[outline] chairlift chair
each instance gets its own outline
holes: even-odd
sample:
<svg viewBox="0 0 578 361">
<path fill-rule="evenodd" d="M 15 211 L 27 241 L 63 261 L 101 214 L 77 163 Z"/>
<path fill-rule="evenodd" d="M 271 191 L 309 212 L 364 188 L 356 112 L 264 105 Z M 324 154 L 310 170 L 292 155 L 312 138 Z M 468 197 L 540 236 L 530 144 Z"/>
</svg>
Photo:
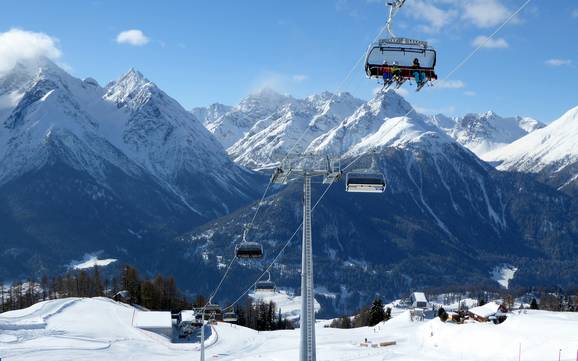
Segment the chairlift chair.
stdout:
<svg viewBox="0 0 578 361">
<path fill-rule="evenodd" d="M 347 173 L 346 178 L 346 192 L 369 193 L 383 193 L 385 190 L 386 184 L 384 175 L 380 172 L 378 170 L 376 155 L 375 151 L 365 155 L 371 159 L 371 164 L 362 169 L 358 169 Z"/>
<path fill-rule="evenodd" d="M 384 176 L 380 173 L 349 172 L 346 177 L 346 192 L 371 193 L 384 193 L 386 185 Z"/>
<path fill-rule="evenodd" d="M 222 312 L 221 311 L 221 309 L 220 305 L 216 304 L 208 303 L 205 307 L 205 314 L 218 313 Z"/>
<path fill-rule="evenodd" d="M 270 281 L 258 281 L 255 286 L 255 290 L 258 292 L 274 292 L 276 288 L 274 283 Z"/>
<path fill-rule="evenodd" d="M 245 259 L 249 259 L 262 258 L 263 256 L 263 248 L 261 244 L 257 242 L 250 242 L 245 239 L 249 230 L 249 226 L 246 225 L 243 234 L 242 242 L 236 246 L 235 250 L 235 254 L 237 258 Z"/>
<path fill-rule="evenodd" d="M 238 258 L 245 259 L 255 259 L 263 257 L 263 248 L 261 244 L 257 242 L 242 242 L 236 246 L 235 253 Z"/>
<path fill-rule="evenodd" d="M 226 322 L 233 323 L 238 321 L 238 317 L 236 313 L 234 312 L 232 308 L 230 308 L 230 311 L 224 313 L 223 316 L 223 321 Z"/>
<path fill-rule="evenodd" d="M 258 292 L 275 292 L 276 288 L 275 282 L 271 281 L 271 279 L 270 272 L 267 272 L 268 276 L 267 280 L 259 280 L 255 285 L 255 291 Z"/>
<path fill-rule="evenodd" d="M 369 78 L 382 78 L 385 73 L 392 73 L 394 68 L 398 68 L 400 78 L 405 80 L 413 78 L 415 70 L 425 73 L 427 80 L 437 80 L 437 75 L 435 69 L 437 58 L 437 51 L 426 42 L 417 40 L 402 38 L 390 38 L 388 39 L 381 39 L 377 42 L 370 45 L 366 54 L 365 69 L 366 73 Z M 420 65 L 419 69 L 412 66 L 415 59 L 418 59 Z"/>
<path fill-rule="evenodd" d="M 367 51 L 365 61 L 365 72 L 369 78 L 384 78 L 384 86 L 389 87 L 394 81 L 385 81 L 384 74 L 390 74 L 394 77 L 394 70 L 398 77 L 395 81 L 398 89 L 405 81 L 415 78 L 414 73 L 417 71 L 425 74 L 425 82 L 418 84 L 418 92 L 427 81 L 437 80 L 437 75 L 435 69 L 437 58 L 436 50 L 425 41 L 396 37 L 392 30 L 394 17 L 404 4 L 406 0 L 393 0 L 386 4 L 391 8 L 387 22 L 388 38 L 381 39 L 370 45 Z M 414 67 L 414 61 L 416 58 L 419 62 L 419 67 Z"/>
</svg>

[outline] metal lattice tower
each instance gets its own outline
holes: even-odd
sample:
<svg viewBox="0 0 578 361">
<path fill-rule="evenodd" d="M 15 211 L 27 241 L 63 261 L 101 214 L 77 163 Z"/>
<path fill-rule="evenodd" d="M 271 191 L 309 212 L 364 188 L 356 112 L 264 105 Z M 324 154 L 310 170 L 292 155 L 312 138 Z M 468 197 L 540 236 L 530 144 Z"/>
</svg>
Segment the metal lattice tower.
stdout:
<svg viewBox="0 0 578 361">
<path fill-rule="evenodd" d="M 303 177 L 304 183 L 303 220 L 302 255 L 301 292 L 300 345 L 300 361 L 316 361 L 315 319 L 314 300 L 312 235 L 311 198 L 311 177 L 323 177 L 323 183 L 330 184 L 340 179 L 341 175 L 339 160 L 331 160 L 328 156 L 308 155 L 293 155 L 286 158 L 273 174 L 272 183 L 285 184 L 294 179 Z"/>
</svg>

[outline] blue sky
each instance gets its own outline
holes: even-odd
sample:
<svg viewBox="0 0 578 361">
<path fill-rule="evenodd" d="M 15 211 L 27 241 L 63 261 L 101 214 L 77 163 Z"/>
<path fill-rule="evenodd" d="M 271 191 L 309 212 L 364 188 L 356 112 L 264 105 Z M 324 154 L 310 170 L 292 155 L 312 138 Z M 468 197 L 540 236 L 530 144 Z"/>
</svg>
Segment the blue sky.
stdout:
<svg viewBox="0 0 578 361">
<path fill-rule="evenodd" d="M 103 84 L 116 79 L 133 66 L 188 108 L 219 102 L 235 105 L 240 99 L 264 86 L 269 86 L 301 98 L 324 90 L 349 92 L 368 100 L 376 87 L 375 81 L 366 79 L 361 65 L 356 69 L 348 81 L 340 88 L 347 74 L 385 23 L 387 12 L 382 1 L 372 0 L 240 0 L 151 1 L 63 0 L 55 2 L 22 0 L 3 3 L 0 18 L 0 33 L 13 28 L 46 34 L 57 40 L 56 45 L 62 53 L 58 61 L 79 77 L 92 76 Z M 578 65 L 578 3 L 574 0 L 534 1 L 495 37 L 492 48 L 484 48 L 450 79 L 439 87 L 417 94 L 407 85 L 402 92 L 418 110 L 456 115 L 492 109 L 503 115 L 527 115 L 548 123 L 577 104 Z M 396 19 L 395 29 L 398 36 L 428 40 L 438 49 L 438 73 L 441 79 L 474 49 L 473 42 L 477 37 L 491 34 L 524 0 L 408 0 Z M 140 30 L 124 36 L 124 42 L 117 42 L 120 33 L 131 29 Z"/>
</svg>

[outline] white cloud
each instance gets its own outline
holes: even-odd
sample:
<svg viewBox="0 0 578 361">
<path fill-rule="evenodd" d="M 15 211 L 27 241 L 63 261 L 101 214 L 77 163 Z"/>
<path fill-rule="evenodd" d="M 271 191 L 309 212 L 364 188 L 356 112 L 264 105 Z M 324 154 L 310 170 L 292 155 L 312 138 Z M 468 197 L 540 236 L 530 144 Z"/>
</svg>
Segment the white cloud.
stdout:
<svg viewBox="0 0 578 361">
<path fill-rule="evenodd" d="M 434 5 L 429 1 L 416 0 L 407 3 L 408 14 L 417 20 L 422 20 L 427 22 L 427 25 L 420 26 L 420 29 L 425 32 L 431 33 L 439 31 L 448 24 L 456 17 L 458 13 L 456 9 L 443 9 Z"/>
<path fill-rule="evenodd" d="M 127 44 L 135 46 L 141 46 L 145 45 L 149 42 L 149 38 L 140 30 L 136 29 L 130 29 L 132 30 L 123 31 L 118 34 L 116 38 L 116 42 L 120 44 Z"/>
<path fill-rule="evenodd" d="M 292 76 L 292 80 L 296 82 L 303 82 L 307 80 L 308 80 L 309 77 L 307 75 L 301 74 L 297 74 Z"/>
<path fill-rule="evenodd" d="M 465 83 L 463 81 L 459 80 L 440 80 L 434 82 L 434 88 L 441 89 L 461 89 L 465 87 Z"/>
<path fill-rule="evenodd" d="M 578 9 L 574 9 L 571 14 L 572 17 L 574 18 L 578 18 Z"/>
<path fill-rule="evenodd" d="M 502 4 L 496 0 L 472 0 L 464 3 L 463 10 L 463 16 L 464 20 L 470 21 L 475 25 L 483 28 L 496 26 L 502 23 L 510 16 L 511 12 Z"/>
<path fill-rule="evenodd" d="M 466 91 L 465 90 L 464 95 L 471 97 L 475 96 L 478 94 L 474 91 Z"/>
<path fill-rule="evenodd" d="M 560 66 L 571 65 L 572 61 L 568 59 L 550 59 L 546 61 L 545 60 L 545 64 L 551 66 Z"/>
<path fill-rule="evenodd" d="M 54 60 L 60 58 L 62 54 L 57 46 L 58 42 L 57 40 L 44 33 L 33 32 L 17 29 L 12 29 L 8 31 L 0 33 L 0 73 L 11 70 L 19 61 L 35 59 L 39 57 L 45 57 Z"/>
<path fill-rule="evenodd" d="M 495 49 L 498 48 L 508 48 L 509 46 L 508 42 L 503 38 L 490 38 L 486 36 L 477 36 L 472 43 L 472 45 L 478 47 Z"/>
</svg>

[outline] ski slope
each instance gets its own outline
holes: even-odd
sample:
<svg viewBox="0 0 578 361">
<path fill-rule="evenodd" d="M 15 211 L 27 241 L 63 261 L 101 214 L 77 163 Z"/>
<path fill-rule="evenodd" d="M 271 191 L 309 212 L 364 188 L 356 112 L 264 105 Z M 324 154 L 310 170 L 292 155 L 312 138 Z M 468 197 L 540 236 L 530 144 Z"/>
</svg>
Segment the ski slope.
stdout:
<svg viewBox="0 0 578 361">
<path fill-rule="evenodd" d="M 470 323 L 463 325 L 445 324 L 438 320 L 411 323 L 407 312 L 398 315 L 388 322 L 374 327 L 345 330 L 324 328 L 322 321 L 317 324 L 317 360 L 322 361 L 365 360 L 369 361 L 394 360 L 517 360 L 521 344 L 521 360 L 556 360 L 561 349 L 561 360 L 575 361 L 578 344 L 578 313 L 553 313 L 542 311 L 511 314 L 503 325 Z M 90 299 L 68 299 L 43 302 L 24 310 L 0 314 L 0 357 L 3 361 L 124 360 L 162 361 L 167 360 L 199 360 L 198 344 L 172 344 L 162 336 L 132 327 L 135 308 L 103 298 Z M 224 323 L 218 323 L 207 343 L 206 360 L 252 361 L 294 361 L 298 359 L 299 330 L 260 332 Z M 366 338 L 372 343 L 396 341 L 398 345 L 386 347 L 363 347 L 359 344 Z"/>
</svg>

